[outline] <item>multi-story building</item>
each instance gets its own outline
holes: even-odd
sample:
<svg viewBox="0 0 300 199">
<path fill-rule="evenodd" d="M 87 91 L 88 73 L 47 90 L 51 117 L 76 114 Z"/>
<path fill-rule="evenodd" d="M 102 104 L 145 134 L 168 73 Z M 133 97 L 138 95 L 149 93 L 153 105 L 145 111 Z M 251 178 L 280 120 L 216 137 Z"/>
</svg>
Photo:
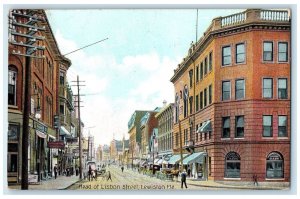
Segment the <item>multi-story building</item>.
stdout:
<svg viewBox="0 0 300 199">
<path fill-rule="evenodd" d="M 171 80 L 174 84 L 175 90 L 175 122 L 173 126 L 174 136 L 173 148 L 175 153 L 180 153 L 180 142 L 182 142 L 184 153 L 189 152 L 189 156 L 183 160 L 183 164 L 192 170 L 191 176 L 227 182 L 231 181 L 239 183 L 252 181 L 255 174 L 260 182 L 269 182 L 285 184 L 290 184 L 290 138 L 291 134 L 290 127 L 290 87 L 290 68 L 291 40 L 290 36 L 291 24 L 288 11 L 284 10 L 272 10 L 250 9 L 243 12 L 228 16 L 215 18 L 204 34 L 196 44 L 191 46 L 188 54 L 178 66 Z"/>
<path fill-rule="evenodd" d="M 105 163 L 105 164 L 110 162 L 110 149 L 109 145 L 103 145 L 102 152 L 102 162 Z"/>
<path fill-rule="evenodd" d="M 159 113 L 158 113 L 154 116 L 157 118 L 158 122 L 158 154 L 161 160 L 160 163 L 161 165 L 165 157 L 169 157 L 172 155 L 173 143 L 172 145 L 173 139 L 173 111 L 174 103 L 170 103 L 162 108 Z"/>
<path fill-rule="evenodd" d="M 120 156 L 118 156 L 122 153 L 123 147 L 123 142 L 120 140 L 113 139 L 110 144 L 110 153 L 111 161 L 116 163 L 120 163 L 121 159 L 120 161 Z"/>
<path fill-rule="evenodd" d="M 33 56 L 42 58 L 31 58 L 30 64 L 31 68 L 31 83 L 31 100 L 29 144 L 28 157 L 24 157 L 28 160 L 30 182 L 34 179 L 41 180 L 46 179 L 52 175 L 52 171 L 54 164 L 54 154 L 53 149 L 47 147 L 48 142 L 58 141 L 58 131 L 55 127 L 54 122 L 54 116 L 58 114 L 58 79 L 60 62 L 65 59 L 60 52 L 56 41 L 45 12 L 42 10 L 35 10 L 36 14 L 45 20 L 38 22 L 38 26 L 45 27 L 45 31 L 37 31 L 35 35 L 45 39 L 36 41 L 38 46 L 44 46 L 46 50 L 34 52 Z M 28 31 L 25 26 L 15 25 L 10 25 L 11 31 L 9 47 L 8 84 L 8 120 L 9 124 L 8 135 L 8 182 L 19 183 L 21 179 L 22 147 L 22 137 L 23 109 L 25 86 L 24 88 L 25 76 L 25 57 L 18 55 L 14 52 L 21 54 L 26 54 L 25 48 L 14 43 L 27 43 L 26 38 L 21 35 Z M 14 10 L 9 12 L 13 23 L 26 23 L 31 24 L 34 19 L 25 16 L 33 10 Z"/>
<path fill-rule="evenodd" d="M 129 144 L 129 151 L 130 155 L 129 155 L 131 163 L 130 166 L 134 166 L 133 165 L 138 163 L 137 161 L 141 159 L 141 155 L 140 151 L 141 145 L 141 132 L 140 125 L 141 125 L 140 121 L 143 116 L 148 112 L 146 111 L 140 111 L 136 110 L 132 115 L 128 123 Z"/>
<path fill-rule="evenodd" d="M 101 162 L 102 160 L 103 153 L 102 150 L 103 150 L 102 147 L 103 149 L 102 145 L 100 145 L 97 147 L 96 154 L 96 159 L 95 157 L 96 161 L 97 162 Z"/>
<path fill-rule="evenodd" d="M 140 121 L 141 139 L 141 159 L 145 161 L 146 160 L 150 158 L 150 138 L 154 128 L 157 128 L 158 124 L 156 117 L 155 119 L 155 115 L 160 109 L 161 108 L 157 108 L 153 111 L 149 111 L 142 117 Z"/>
</svg>

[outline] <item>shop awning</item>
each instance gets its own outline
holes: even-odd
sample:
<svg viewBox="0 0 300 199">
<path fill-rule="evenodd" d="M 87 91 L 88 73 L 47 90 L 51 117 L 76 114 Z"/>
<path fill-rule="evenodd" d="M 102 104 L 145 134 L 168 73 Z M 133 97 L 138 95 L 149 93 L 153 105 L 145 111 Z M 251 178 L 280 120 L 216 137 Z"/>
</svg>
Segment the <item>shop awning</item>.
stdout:
<svg viewBox="0 0 300 199">
<path fill-rule="evenodd" d="M 63 126 L 61 126 L 60 129 L 60 135 L 63 136 L 71 137 L 71 135 L 69 131 Z"/>
<path fill-rule="evenodd" d="M 204 157 L 207 153 L 205 152 L 197 152 L 199 153 L 194 153 L 189 156 L 183 160 L 183 164 L 186 165 L 194 163 L 203 163 Z"/>
<path fill-rule="evenodd" d="M 161 165 L 163 161 L 163 159 L 160 159 L 156 162 L 154 163 L 157 165 Z"/>
<path fill-rule="evenodd" d="M 36 130 L 36 135 L 41 138 L 44 139 L 48 136 L 44 133 L 38 130 Z"/>
<path fill-rule="evenodd" d="M 204 122 L 204 124 L 200 127 L 198 128 L 197 133 L 207 132 L 212 131 L 211 122 L 209 119 L 208 121 Z"/>
<path fill-rule="evenodd" d="M 147 161 L 141 161 L 140 164 L 140 166 L 145 166 L 143 165 L 147 164 Z"/>
<path fill-rule="evenodd" d="M 171 159 L 167 162 L 170 164 L 175 164 L 180 161 L 181 157 L 181 155 L 179 154 L 177 155 L 173 155 L 173 156 L 169 158 Z M 182 155 L 184 159 L 188 154 L 183 154 L 184 155 Z"/>
</svg>

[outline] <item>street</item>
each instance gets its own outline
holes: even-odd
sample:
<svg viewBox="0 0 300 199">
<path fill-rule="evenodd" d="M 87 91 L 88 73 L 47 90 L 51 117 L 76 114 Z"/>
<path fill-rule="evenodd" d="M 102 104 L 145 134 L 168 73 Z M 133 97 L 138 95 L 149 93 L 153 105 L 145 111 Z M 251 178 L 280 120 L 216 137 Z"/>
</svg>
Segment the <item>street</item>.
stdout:
<svg viewBox="0 0 300 199">
<path fill-rule="evenodd" d="M 111 171 L 112 181 L 108 180 L 101 176 L 97 178 L 97 181 L 93 180 L 93 181 L 84 180 L 80 182 L 76 183 L 68 188 L 68 190 L 116 190 L 129 191 L 138 190 L 142 191 L 151 190 L 168 190 L 166 191 L 175 190 L 181 190 L 181 185 L 180 181 L 176 182 L 176 180 L 172 182 L 170 181 L 165 181 L 158 179 L 154 177 L 150 177 L 131 170 L 132 169 L 124 169 L 123 174 L 119 167 L 115 166 L 107 167 L 107 171 Z M 221 189 L 219 188 L 207 187 L 203 187 L 192 185 L 187 183 L 188 189 L 182 189 L 185 190 L 210 190 Z"/>
</svg>

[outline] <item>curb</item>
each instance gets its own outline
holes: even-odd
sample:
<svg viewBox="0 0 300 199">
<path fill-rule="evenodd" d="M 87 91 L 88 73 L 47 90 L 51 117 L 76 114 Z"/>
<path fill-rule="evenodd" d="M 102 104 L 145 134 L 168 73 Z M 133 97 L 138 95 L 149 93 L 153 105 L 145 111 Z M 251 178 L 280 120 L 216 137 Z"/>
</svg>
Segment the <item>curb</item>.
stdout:
<svg viewBox="0 0 300 199">
<path fill-rule="evenodd" d="M 80 179 L 76 181 L 66 187 L 58 189 L 59 190 L 65 190 L 77 183 L 83 181 L 83 179 Z"/>
<path fill-rule="evenodd" d="M 283 190 L 283 189 L 275 187 L 249 187 L 233 186 L 222 186 L 216 185 L 218 186 L 210 185 L 202 185 L 190 183 L 187 183 L 194 186 L 204 187 L 215 188 L 231 189 L 235 189 L 248 190 Z"/>
</svg>

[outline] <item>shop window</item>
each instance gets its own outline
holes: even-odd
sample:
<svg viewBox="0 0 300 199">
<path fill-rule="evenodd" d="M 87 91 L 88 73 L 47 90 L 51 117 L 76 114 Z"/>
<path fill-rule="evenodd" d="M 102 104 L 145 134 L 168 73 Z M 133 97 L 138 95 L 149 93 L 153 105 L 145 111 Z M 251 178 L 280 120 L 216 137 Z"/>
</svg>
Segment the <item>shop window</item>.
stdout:
<svg viewBox="0 0 300 199">
<path fill-rule="evenodd" d="M 263 137 L 271 137 L 273 136 L 272 131 L 272 116 L 270 115 L 264 115 L 263 118 Z"/>
<path fill-rule="evenodd" d="M 288 60 L 288 43 L 286 42 L 279 42 L 278 45 L 278 62 L 287 62 Z"/>
<path fill-rule="evenodd" d="M 287 79 L 285 78 L 279 78 L 278 81 L 278 98 L 281 99 L 287 99 Z"/>
<path fill-rule="evenodd" d="M 20 126 L 15 124 L 9 124 L 8 129 L 8 141 L 18 141 L 19 133 L 20 130 Z"/>
<path fill-rule="evenodd" d="M 231 152 L 227 154 L 225 160 L 225 177 L 228 178 L 240 178 L 240 155 L 235 152 Z"/>
<path fill-rule="evenodd" d="M 244 116 L 236 116 L 236 132 L 235 137 L 238 138 L 244 137 Z"/>
<path fill-rule="evenodd" d="M 223 131 L 222 132 L 222 138 L 229 138 L 230 136 L 230 117 L 223 117 L 222 120 Z"/>
<path fill-rule="evenodd" d="M 266 163 L 266 177 L 269 178 L 283 178 L 284 176 L 284 161 L 281 154 L 276 152 L 273 152 L 268 155 Z"/>
<path fill-rule="evenodd" d="M 222 66 L 232 65 L 231 64 L 231 47 L 229 46 L 224 46 L 222 49 Z"/>
<path fill-rule="evenodd" d="M 278 116 L 278 137 L 287 137 L 287 116 Z"/>
<path fill-rule="evenodd" d="M 263 42 L 263 61 L 273 61 L 273 42 Z"/>
</svg>

